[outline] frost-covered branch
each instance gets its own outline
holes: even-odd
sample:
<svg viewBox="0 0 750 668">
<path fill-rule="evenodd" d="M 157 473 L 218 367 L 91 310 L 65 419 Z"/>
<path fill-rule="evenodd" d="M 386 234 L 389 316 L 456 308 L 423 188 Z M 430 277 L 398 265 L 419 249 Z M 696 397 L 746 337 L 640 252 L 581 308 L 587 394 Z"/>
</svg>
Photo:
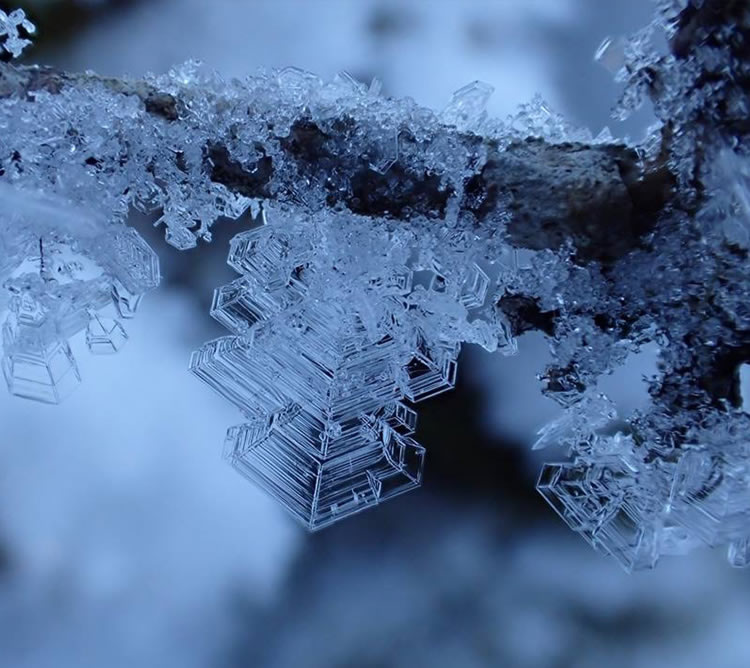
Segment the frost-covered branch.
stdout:
<svg viewBox="0 0 750 668">
<path fill-rule="evenodd" d="M 6 376 L 17 394 L 39 395 L 23 366 L 31 349 L 47 374 L 71 373 L 75 363 L 60 342 L 89 318 L 94 348 L 115 349 L 120 330 L 97 314 L 111 289 L 121 316 L 131 315 L 142 292 L 159 281 L 155 256 L 124 222 L 131 207 L 158 212 L 169 242 L 181 250 L 195 247 L 219 217 L 237 218 L 249 208 L 268 223 L 234 237 L 228 261 L 241 277 L 216 291 L 212 314 L 233 333 L 201 347 L 190 364 L 196 374 L 237 405 L 248 421 L 229 430 L 227 454 L 237 468 L 276 495 L 307 527 L 318 528 L 415 486 L 421 479 L 423 448 L 410 437 L 416 419 L 410 404 L 452 387 L 460 344 L 470 342 L 511 354 L 521 333 L 538 329 L 548 336 L 554 360 L 542 378 L 544 391 L 568 410 L 542 433 L 536 447 L 563 443 L 572 460 L 545 467 L 539 488 L 572 527 L 629 568 L 652 566 L 660 554 L 683 552 L 698 543 L 729 543 L 733 563 L 750 562 L 747 486 L 750 482 L 750 455 L 744 437 L 750 422 L 741 409 L 739 367 L 750 358 L 750 320 L 746 272 L 748 249 L 748 13 L 745 2 L 663 3 L 658 21 L 628 42 L 619 78 L 626 84 L 620 114 L 650 98 L 660 122 L 637 147 L 571 128 L 537 99 L 505 122 L 487 119 L 484 109 L 491 90 L 479 82 L 463 88 L 441 114 L 382 95 L 344 75 L 329 83 L 293 68 L 228 82 L 190 65 L 161 76 L 134 81 L 34 67 L 0 66 L 0 181 L 30 197 L 57 197 L 65 209 L 88 210 L 100 233 L 84 239 L 66 224 L 40 223 L 22 212 L 2 230 L 11 316 L 4 339 Z M 649 341 L 661 348 L 661 374 L 650 381 L 651 408 L 618 421 L 612 403 L 598 390 L 596 381 Z M 99 266 L 99 279 L 85 278 L 49 253 L 50 245 L 61 256 L 66 248 Z M 668 53 L 652 37 L 661 29 L 668 33 Z M 50 265 L 72 278 L 66 289 Z M 62 354 L 68 366 L 49 361 Z"/>
<path fill-rule="evenodd" d="M 204 137 L 198 169 L 209 183 L 224 186 L 233 196 L 347 209 L 355 214 L 407 221 L 412 218 L 444 219 L 449 216 L 481 226 L 498 228 L 508 223 L 508 233 L 517 246 L 536 249 L 557 248 L 570 237 L 589 258 L 610 259 L 627 252 L 671 196 L 669 177 L 661 164 L 645 165 L 634 149 L 617 142 L 585 143 L 586 133 L 573 134 L 580 141 L 562 141 L 566 127 L 542 106 L 518 115 L 512 128 L 491 127 L 486 135 L 448 123 L 459 113 L 469 127 L 483 111 L 472 90 L 442 117 L 408 103 L 383 99 L 354 81 L 343 78 L 325 88 L 315 76 L 290 68 L 269 79 L 252 81 L 247 100 L 237 98 L 237 89 L 217 90 L 217 81 L 199 80 L 180 88 L 179 79 L 129 80 L 102 77 L 93 73 L 73 74 L 48 68 L 3 66 L 0 70 L 0 99 L 15 98 L 33 104 L 41 94 L 42 105 L 55 100 L 49 95 L 65 95 L 82 111 L 101 94 L 109 106 L 136 104 L 144 119 L 143 139 L 151 141 L 154 153 L 172 153 L 173 168 L 184 171 L 184 153 L 174 139 L 180 130 L 190 137 L 199 130 Z M 267 118 L 275 125 L 252 137 L 252 148 L 239 151 L 238 110 L 244 125 L 262 128 Z M 97 168 L 102 160 L 94 151 L 76 156 L 82 164 Z M 329 106 L 338 99 L 342 104 L 313 120 L 315 103 Z M 201 118 L 209 117 L 226 135 L 201 126 Z M 153 127 L 168 123 L 179 128 L 155 135 Z M 553 131 L 552 141 L 542 136 L 546 128 Z M 443 159 L 444 164 L 423 159 L 427 156 Z M 264 103 L 270 100 L 275 104 L 272 114 Z M 460 107 L 475 104 L 475 111 Z"/>
</svg>

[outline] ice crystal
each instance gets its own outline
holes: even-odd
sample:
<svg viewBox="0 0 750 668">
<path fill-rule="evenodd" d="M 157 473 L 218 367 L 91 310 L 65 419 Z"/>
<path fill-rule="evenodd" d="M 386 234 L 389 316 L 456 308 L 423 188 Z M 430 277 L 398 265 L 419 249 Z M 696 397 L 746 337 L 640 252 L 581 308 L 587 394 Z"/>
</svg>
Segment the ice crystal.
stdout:
<svg viewBox="0 0 750 668">
<path fill-rule="evenodd" d="M 475 81 L 463 87 L 454 93 L 451 102 L 442 113 L 442 118 L 447 122 L 463 128 L 471 128 L 476 129 L 486 117 L 486 107 L 495 87 L 480 81 Z"/>
<path fill-rule="evenodd" d="M 27 39 L 24 35 L 33 35 L 35 32 L 35 27 L 33 23 L 26 18 L 24 10 L 17 9 L 7 14 L 0 9 L 0 54 L 7 53 L 13 58 L 19 57 L 24 49 L 31 44 L 31 40 Z"/>
<path fill-rule="evenodd" d="M 468 308 L 483 307 L 489 279 L 473 261 L 455 265 L 452 271 L 423 270 L 410 253 L 411 233 L 348 214 L 321 214 L 314 217 L 271 209 L 264 224 L 232 239 L 228 262 L 242 277 L 216 290 L 211 312 L 233 335 L 209 342 L 192 356 L 191 370 L 233 404 L 251 421 L 228 430 L 226 454 L 235 468 L 274 495 L 305 525 L 314 530 L 420 485 L 425 449 L 411 438 L 417 416 L 408 405 L 453 388 L 460 342 L 466 338 Z M 414 273 L 429 275 L 424 284 L 415 283 Z"/>
<path fill-rule="evenodd" d="M 106 315 L 107 308 L 116 310 L 121 317 L 132 317 L 143 293 L 159 283 L 158 261 L 155 254 L 135 230 L 106 220 L 94 209 L 86 210 L 75 206 L 60 196 L 54 197 L 0 183 L 3 214 L 7 224 L 0 228 L 0 246 L 4 251 L 0 268 L 0 317 L 4 318 L 2 345 L 2 368 L 10 392 L 15 395 L 51 403 L 58 403 L 73 390 L 80 380 L 80 373 L 67 341 L 84 330 L 88 347 L 94 353 L 117 352 L 128 339 L 120 322 Z"/>
<path fill-rule="evenodd" d="M 541 431 L 537 448 L 556 443 L 567 445 L 571 460 L 545 466 L 537 487 L 570 527 L 588 539 L 593 546 L 615 557 L 628 570 L 653 566 L 661 554 L 683 554 L 698 545 L 728 545 L 728 559 L 733 566 L 748 566 L 750 460 L 746 445 L 748 415 L 741 410 L 738 369 L 748 352 L 749 313 L 747 309 L 748 183 L 746 117 L 749 93 L 739 82 L 747 78 L 747 17 L 741 3 L 663 3 L 658 21 L 625 42 L 618 77 L 627 84 L 618 114 L 625 115 L 649 98 L 660 120 L 641 150 L 644 161 L 659 162 L 669 147 L 669 168 L 678 181 L 683 204 L 666 216 L 650 239 L 651 252 L 641 249 L 619 264 L 615 277 L 629 323 L 645 317 L 643 307 L 658 291 L 661 306 L 640 336 L 628 335 L 636 346 L 644 340 L 655 340 L 661 348 L 661 376 L 651 382 L 652 407 L 632 415 L 616 433 L 596 419 L 601 407 L 592 412 L 576 396 L 576 387 L 589 385 L 581 370 L 582 356 L 573 354 L 544 378 L 548 388 L 573 401 L 564 416 Z M 621 316 L 610 319 L 611 312 L 598 320 L 604 332 L 616 332 Z M 666 25 L 671 52 L 658 48 L 655 36 Z M 596 54 L 605 61 L 617 44 L 609 39 Z M 590 329 L 584 334 L 591 352 Z"/>
</svg>

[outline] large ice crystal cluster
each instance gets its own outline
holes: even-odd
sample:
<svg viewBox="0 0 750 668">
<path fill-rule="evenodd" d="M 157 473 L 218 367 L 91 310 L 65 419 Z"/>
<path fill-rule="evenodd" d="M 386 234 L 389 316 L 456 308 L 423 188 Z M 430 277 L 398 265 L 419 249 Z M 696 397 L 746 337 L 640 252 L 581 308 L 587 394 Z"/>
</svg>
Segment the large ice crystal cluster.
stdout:
<svg viewBox="0 0 750 668">
<path fill-rule="evenodd" d="M 233 334 L 208 343 L 193 355 L 191 369 L 244 412 L 250 422 L 228 430 L 227 455 L 235 467 L 281 500 L 306 525 L 314 530 L 419 485 L 425 450 L 411 438 L 417 417 L 410 405 L 454 387 L 459 344 L 488 324 L 482 319 L 469 322 L 470 313 L 482 317 L 489 283 L 486 273 L 470 259 L 441 266 L 436 257 L 423 266 L 409 232 L 348 213 L 311 216 L 271 211 L 267 223 L 233 238 L 228 262 L 242 277 L 216 290 L 211 314 Z M 449 246 L 442 250 L 449 262 Z"/>
<path fill-rule="evenodd" d="M 92 352 L 113 352 L 126 340 L 121 324 L 102 310 L 112 301 L 120 318 L 132 316 L 142 293 L 159 282 L 155 255 L 126 223 L 130 209 L 155 213 L 169 243 L 183 251 L 210 239 L 213 222 L 252 211 L 255 223 L 232 239 L 228 260 L 238 278 L 216 290 L 211 313 L 229 333 L 202 346 L 191 358 L 191 371 L 240 409 L 244 421 L 227 432 L 226 454 L 235 467 L 275 496 L 307 527 L 316 529 L 419 485 L 426 451 L 413 438 L 417 402 L 454 386 L 458 353 L 465 342 L 512 355 L 517 337 L 532 329 L 547 335 L 553 360 L 541 376 L 542 392 L 564 408 L 563 416 L 542 430 L 534 448 L 559 448 L 539 478 L 539 490 L 573 530 L 628 569 L 652 567 L 661 555 L 683 553 L 698 545 L 726 545 L 733 565 L 750 564 L 750 416 L 743 411 L 738 369 L 750 360 L 747 264 L 750 250 L 750 161 L 749 148 L 750 15 L 742 0 L 662 1 L 655 23 L 631 39 L 609 40 L 596 53 L 624 85 L 620 117 L 650 99 L 659 121 L 638 146 L 572 128 L 537 98 L 505 122 L 488 118 L 485 109 L 492 88 L 477 81 L 461 89 L 440 114 L 380 95 L 378 82 L 366 86 L 343 74 L 328 83 L 295 67 L 228 82 L 192 64 L 139 82 L 0 64 L 0 309 L 8 314 L 3 332 L 3 370 L 13 393 L 57 402 L 79 379 L 66 339 L 83 329 Z M 659 373 L 648 381 L 651 404 L 630 415 L 619 415 L 598 381 L 648 344 L 660 348 Z"/>
<path fill-rule="evenodd" d="M 9 391 L 14 395 L 55 404 L 67 396 L 81 380 L 79 370 L 69 344 L 70 338 L 84 331 L 89 350 L 96 354 L 117 352 L 128 338 L 119 319 L 132 318 L 143 294 L 159 283 L 158 258 L 134 229 L 122 225 L 107 224 L 97 211 L 77 208 L 58 196 L 54 198 L 0 183 L 0 212 L 4 225 L 0 225 L 0 312 L 2 320 L 2 369 Z"/>
<path fill-rule="evenodd" d="M 659 214 L 643 243 L 610 269 L 619 303 L 597 325 L 624 338 L 656 341 L 660 349 L 660 374 L 650 381 L 651 406 L 630 416 L 621 428 L 575 420 L 576 407 L 541 435 L 546 444 L 553 440 L 565 446 L 569 460 L 544 466 L 538 488 L 569 526 L 629 570 L 654 566 L 660 555 L 683 554 L 698 545 L 728 545 L 728 559 L 733 566 L 750 566 L 750 453 L 747 436 L 750 424 L 740 391 L 740 368 L 750 358 L 750 311 L 748 307 L 748 241 L 750 181 L 747 120 L 750 109 L 750 13 L 744 1 L 663 2 L 655 23 L 620 45 L 624 55 L 616 76 L 627 84 L 617 112 L 624 117 L 650 98 L 660 121 L 641 148 L 643 158 L 663 170 L 676 194 L 668 208 Z M 666 35 L 668 50 L 656 38 L 662 29 Z M 597 55 L 603 59 L 612 43 L 607 41 Z M 641 320 L 640 335 L 632 327 Z"/>
</svg>

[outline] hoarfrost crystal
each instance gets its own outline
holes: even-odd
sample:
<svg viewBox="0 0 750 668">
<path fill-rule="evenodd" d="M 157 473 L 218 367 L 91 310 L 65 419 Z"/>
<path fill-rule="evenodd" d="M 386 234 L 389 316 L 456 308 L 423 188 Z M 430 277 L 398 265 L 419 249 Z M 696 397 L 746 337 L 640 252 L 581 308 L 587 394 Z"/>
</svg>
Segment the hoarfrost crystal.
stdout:
<svg viewBox="0 0 750 668">
<path fill-rule="evenodd" d="M 19 57 L 24 49 L 31 44 L 31 40 L 27 39 L 23 35 L 33 35 L 35 32 L 35 27 L 33 23 L 26 18 L 24 11 L 19 8 L 7 14 L 0 9 L 0 54 L 7 53 L 10 57 L 15 58 Z"/>
<path fill-rule="evenodd" d="M 192 356 L 191 370 L 244 413 L 249 422 L 229 429 L 225 453 L 235 468 L 278 498 L 297 519 L 314 530 L 420 485 L 425 451 L 412 437 L 417 416 L 409 405 L 453 387 L 460 340 L 447 329 L 435 329 L 430 320 L 442 309 L 450 320 L 467 313 L 461 302 L 475 308 L 484 304 L 488 277 L 474 263 L 458 275 L 453 299 L 446 297 L 454 276 L 427 271 L 431 278 L 427 287 L 414 285 L 414 270 L 409 265 L 408 234 L 351 214 L 320 213 L 312 216 L 271 209 L 265 224 L 233 238 L 227 262 L 242 276 L 215 292 L 211 314 L 233 334 L 210 342 Z"/>
<path fill-rule="evenodd" d="M 0 227 L 0 246 L 4 251 L 0 268 L 0 316 L 4 321 L 2 332 L 2 369 L 9 391 L 15 395 L 48 403 L 59 403 L 79 384 L 81 376 L 68 342 L 70 338 L 85 330 L 86 343 L 93 354 L 118 352 L 128 338 L 115 315 L 132 318 L 143 293 L 159 285 L 159 269 L 156 255 L 135 230 L 107 220 L 94 209 L 84 209 L 59 196 L 55 197 L 0 183 L 0 210 L 7 225 Z"/>
</svg>

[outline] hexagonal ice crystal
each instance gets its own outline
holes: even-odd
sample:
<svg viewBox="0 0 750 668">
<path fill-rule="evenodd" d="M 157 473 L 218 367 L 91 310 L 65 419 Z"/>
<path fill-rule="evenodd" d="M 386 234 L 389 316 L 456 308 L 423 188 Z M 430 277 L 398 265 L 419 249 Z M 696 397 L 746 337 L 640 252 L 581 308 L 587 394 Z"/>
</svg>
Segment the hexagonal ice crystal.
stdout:
<svg viewBox="0 0 750 668">
<path fill-rule="evenodd" d="M 99 316 L 100 315 L 94 314 L 90 321 L 86 330 L 86 343 L 91 353 L 98 354 L 109 354 L 117 352 L 122 348 L 127 341 L 128 337 L 122 325 L 116 320 Z"/>
<path fill-rule="evenodd" d="M 33 347 L 19 347 L 4 356 L 2 362 L 3 371 L 10 393 L 14 395 L 47 403 L 58 403 L 68 395 L 80 382 L 81 378 L 74 358 L 67 342 L 55 341 L 45 346 Z"/>
<path fill-rule="evenodd" d="M 335 457 L 321 457 L 299 447 L 292 433 L 286 433 L 283 427 L 260 428 L 251 423 L 234 427 L 228 431 L 226 453 L 233 467 L 283 504 L 292 515 L 309 529 L 315 530 L 419 486 L 423 470 L 424 449 L 410 438 L 399 434 L 379 420 L 372 427 L 362 422 L 352 427 L 352 434 L 341 436 L 350 440 L 351 448 Z"/>
</svg>

